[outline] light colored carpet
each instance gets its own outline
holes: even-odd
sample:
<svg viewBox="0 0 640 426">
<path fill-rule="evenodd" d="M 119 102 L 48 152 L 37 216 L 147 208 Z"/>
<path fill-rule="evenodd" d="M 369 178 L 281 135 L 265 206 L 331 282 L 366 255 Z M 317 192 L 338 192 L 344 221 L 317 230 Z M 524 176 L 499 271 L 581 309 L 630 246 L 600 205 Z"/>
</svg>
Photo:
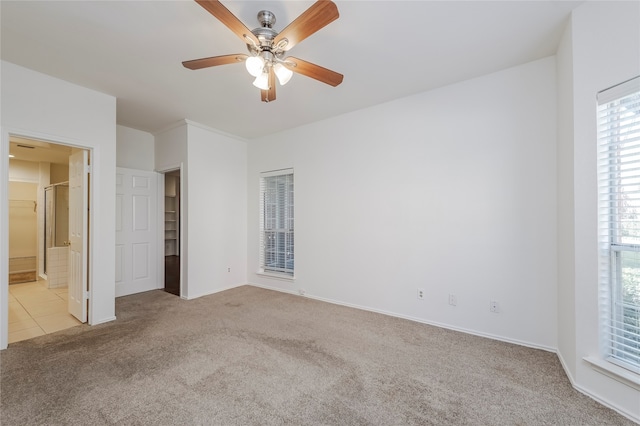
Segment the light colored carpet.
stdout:
<svg viewBox="0 0 640 426">
<path fill-rule="evenodd" d="M 633 423 L 571 388 L 555 354 L 495 341 L 409 321 L 248 286 L 242 287 L 187 302 L 160 290 L 116 299 L 117 321 L 93 327 L 81 326 L 11 345 L 1 355 L 0 421 L 2 425 L 64 424 L 69 425 L 132 424 L 299 425 L 306 424 L 341 425 L 629 425 Z"/>
</svg>

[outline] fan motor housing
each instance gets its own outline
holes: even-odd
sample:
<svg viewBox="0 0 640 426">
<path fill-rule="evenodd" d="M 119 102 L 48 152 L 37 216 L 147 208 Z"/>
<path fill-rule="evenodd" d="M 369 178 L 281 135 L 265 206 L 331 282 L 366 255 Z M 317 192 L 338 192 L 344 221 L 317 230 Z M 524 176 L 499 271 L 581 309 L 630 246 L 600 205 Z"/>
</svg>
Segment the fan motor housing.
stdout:
<svg viewBox="0 0 640 426">
<path fill-rule="evenodd" d="M 256 28 L 251 31 L 258 39 L 260 43 L 260 46 L 255 46 L 252 44 L 247 44 L 248 50 L 254 55 L 266 51 L 276 54 L 273 50 L 273 41 L 278 34 L 279 33 L 271 28 L 276 23 L 276 17 L 271 11 L 265 10 L 261 10 L 257 15 L 258 22 L 260 23 L 261 27 Z"/>
<path fill-rule="evenodd" d="M 257 17 L 258 21 L 262 27 L 273 28 L 271 27 L 275 24 L 276 20 L 275 13 L 274 15 L 271 11 L 265 10 L 260 10 L 262 11 L 258 12 Z"/>
<path fill-rule="evenodd" d="M 279 34 L 274 30 L 270 28 L 264 27 L 260 27 L 250 31 L 257 37 L 261 44 L 261 46 L 265 46 L 266 43 L 270 47 L 272 42 L 275 37 Z"/>
</svg>

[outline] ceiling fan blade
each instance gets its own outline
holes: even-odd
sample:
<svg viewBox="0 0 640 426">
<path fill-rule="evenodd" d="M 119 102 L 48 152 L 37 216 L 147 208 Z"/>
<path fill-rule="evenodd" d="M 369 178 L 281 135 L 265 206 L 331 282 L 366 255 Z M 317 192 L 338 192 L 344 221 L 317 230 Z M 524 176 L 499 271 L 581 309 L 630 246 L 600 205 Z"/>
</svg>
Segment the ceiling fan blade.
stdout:
<svg viewBox="0 0 640 426">
<path fill-rule="evenodd" d="M 226 26 L 240 38 L 244 41 L 243 42 L 248 44 L 248 39 L 252 40 L 255 44 L 260 45 L 260 43 L 257 38 L 239 19 L 217 0 L 194 0 L 200 5 Z"/>
<path fill-rule="evenodd" d="M 269 90 L 261 90 L 261 100 L 264 102 L 270 102 L 276 100 L 276 93 L 275 74 L 271 66 L 269 69 L 269 77 L 268 82 L 269 86 Z"/>
<path fill-rule="evenodd" d="M 233 54 L 231 55 L 227 55 L 204 58 L 186 61 L 182 62 L 183 66 L 189 69 L 194 70 L 210 67 L 229 64 L 242 62 L 249 56 L 242 54 Z"/>
<path fill-rule="evenodd" d="M 273 41 L 273 45 L 277 46 L 280 41 L 284 39 L 289 40 L 283 50 L 287 51 L 301 41 L 313 34 L 338 18 L 339 14 L 337 7 L 331 0 L 319 0 L 299 16 L 278 34 Z"/>
<path fill-rule="evenodd" d="M 304 75 L 335 87 L 342 83 L 344 75 L 328 69 L 300 59 L 292 57 L 285 58 L 283 63 L 287 68 L 296 73 Z"/>
</svg>

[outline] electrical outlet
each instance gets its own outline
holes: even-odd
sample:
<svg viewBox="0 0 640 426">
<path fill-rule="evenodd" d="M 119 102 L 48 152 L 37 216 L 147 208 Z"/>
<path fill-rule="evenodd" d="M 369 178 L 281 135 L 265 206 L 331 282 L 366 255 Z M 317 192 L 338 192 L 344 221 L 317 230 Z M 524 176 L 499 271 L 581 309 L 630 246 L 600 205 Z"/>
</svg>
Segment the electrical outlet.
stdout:
<svg viewBox="0 0 640 426">
<path fill-rule="evenodd" d="M 304 296 L 305 294 L 305 290 L 303 289 L 299 289 L 298 292 L 300 296 Z"/>
<path fill-rule="evenodd" d="M 449 294 L 449 305 L 456 306 L 457 304 L 457 296 L 454 294 Z"/>
<path fill-rule="evenodd" d="M 422 300 L 424 299 L 425 292 L 424 289 L 420 288 L 418 288 L 417 291 L 417 299 Z"/>
<path fill-rule="evenodd" d="M 500 311 L 499 305 L 497 301 L 491 300 L 490 303 L 490 312 L 497 313 L 501 312 Z"/>
<path fill-rule="evenodd" d="M 231 268 L 229 267 L 228 267 L 228 271 L 229 273 Z"/>
</svg>

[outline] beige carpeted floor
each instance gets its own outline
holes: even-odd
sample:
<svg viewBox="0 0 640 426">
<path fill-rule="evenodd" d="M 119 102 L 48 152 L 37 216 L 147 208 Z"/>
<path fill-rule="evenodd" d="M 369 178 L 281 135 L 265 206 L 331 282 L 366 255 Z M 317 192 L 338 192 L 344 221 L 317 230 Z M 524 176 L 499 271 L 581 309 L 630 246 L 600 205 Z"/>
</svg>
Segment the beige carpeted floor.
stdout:
<svg viewBox="0 0 640 426">
<path fill-rule="evenodd" d="M 572 389 L 554 354 L 381 315 L 248 286 L 189 301 L 158 290 L 117 299 L 117 321 L 93 327 L 81 326 L 12 345 L 1 353 L 0 418 L 1 425 L 65 424 L 188 425 L 204 424 L 227 425 L 578 425 L 632 425 L 628 420 Z"/>
</svg>

